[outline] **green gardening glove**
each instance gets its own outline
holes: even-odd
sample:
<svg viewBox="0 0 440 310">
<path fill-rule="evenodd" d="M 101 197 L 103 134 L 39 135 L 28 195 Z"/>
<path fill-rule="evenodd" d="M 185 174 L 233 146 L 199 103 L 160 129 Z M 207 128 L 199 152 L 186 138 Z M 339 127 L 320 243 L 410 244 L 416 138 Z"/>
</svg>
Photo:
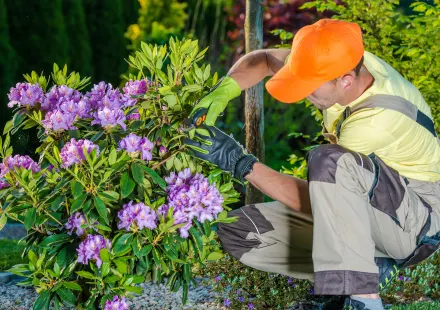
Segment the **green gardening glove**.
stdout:
<svg viewBox="0 0 440 310">
<path fill-rule="evenodd" d="M 194 115 L 196 111 L 202 108 L 206 108 L 208 110 L 206 119 L 204 123 L 209 126 L 213 126 L 215 123 L 218 116 L 224 111 L 230 100 L 237 97 L 241 94 L 241 88 L 235 80 L 228 76 L 226 76 L 214 87 L 212 91 L 202 98 L 195 106 L 190 114 L 190 118 Z"/>
</svg>

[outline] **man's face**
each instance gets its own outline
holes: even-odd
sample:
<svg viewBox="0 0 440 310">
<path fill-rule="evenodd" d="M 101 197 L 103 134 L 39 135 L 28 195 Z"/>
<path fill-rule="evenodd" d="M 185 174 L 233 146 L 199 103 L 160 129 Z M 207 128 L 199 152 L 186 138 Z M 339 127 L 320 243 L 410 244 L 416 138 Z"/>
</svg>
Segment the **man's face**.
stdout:
<svg viewBox="0 0 440 310">
<path fill-rule="evenodd" d="M 329 81 L 320 86 L 319 88 L 306 98 L 311 102 L 311 103 L 321 110 L 325 110 L 337 103 L 339 99 L 341 94 L 341 90 L 338 84 L 338 81 Z"/>
</svg>

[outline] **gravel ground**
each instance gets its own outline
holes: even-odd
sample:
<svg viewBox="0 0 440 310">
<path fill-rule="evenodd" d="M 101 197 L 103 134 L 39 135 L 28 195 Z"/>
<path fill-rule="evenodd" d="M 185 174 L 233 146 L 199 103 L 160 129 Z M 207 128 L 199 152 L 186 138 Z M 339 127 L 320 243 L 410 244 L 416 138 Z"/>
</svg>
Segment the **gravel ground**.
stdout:
<svg viewBox="0 0 440 310">
<path fill-rule="evenodd" d="M 196 309 L 223 310 L 228 309 L 215 303 L 215 292 L 211 291 L 209 286 L 204 286 L 200 283 L 195 287 L 191 287 L 189 291 L 187 304 L 182 307 L 181 298 L 182 294 L 181 290 L 175 293 L 172 292 L 164 285 L 157 286 L 156 284 L 146 283 L 140 285 L 143 289 L 143 295 L 135 295 L 131 298 L 127 299 L 130 304 L 130 310 L 175 310 L 180 309 L 189 310 Z M 33 303 L 37 297 L 37 295 L 34 289 L 21 287 L 16 285 L 17 281 L 15 280 L 6 284 L 0 285 L 0 310 L 31 310 Z"/>
</svg>

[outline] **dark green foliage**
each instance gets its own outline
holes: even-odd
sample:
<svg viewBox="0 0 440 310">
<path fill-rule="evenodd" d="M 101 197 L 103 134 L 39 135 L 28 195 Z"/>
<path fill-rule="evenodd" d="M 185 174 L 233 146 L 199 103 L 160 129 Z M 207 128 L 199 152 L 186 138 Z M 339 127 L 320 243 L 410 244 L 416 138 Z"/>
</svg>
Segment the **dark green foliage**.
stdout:
<svg viewBox="0 0 440 310">
<path fill-rule="evenodd" d="M 139 13 L 140 5 L 138 0 L 125 0 L 124 3 L 124 17 L 125 27 L 128 27 L 129 25 L 137 23 L 138 17 L 139 17 Z"/>
<path fill-rule="evenodd" d="M 16 74 L 16 60 L 15 53 L 10 43 L 9 35 L 8 30 L 8 24 L 7 13 L 5 4 L 5 0 L 0 0 L 0 69 L 0 116 L 0 124 L 4 124 L 11 116 L 6 105 L 8 101 L 7 96 L 10 87 L 14 85 Z"/>
<path fill-rule="evenodd" d="M 72 0 L 74 1 L 63 1 L 63 11 L 67 33 L 70 41 L 69 54 L 69 68 L 84 75 L 91 75 L 92 71 L 92 54 L 86 22 L 84 9 L 81 1 Z"/>
<path fill-rule="evenodd" d="M 45 0 L 37 1 L 15 0 L 5 0 L 8 14 L 9 34 L 10 41 L 14 49 L 19 56 L 18 77 L 27 72 L 32 68 L 38 72 L 44 71 L 49 73 L 52 69 L 53 62 L 63 64 L 68 63 L 68 51 L 69 43 L 63 16 L 62 11 L 62 0 Z"/>
<path fill-rule="evenodd" d="M 124 60 L 127 56 L 126 47 L 127 43 L 124 37 L 125 26 L 123 6 L 124 0 L 84 0 L 84 6 L 86 14 L 86 19 L 93 55 L 92 60 L 94 71 L 91 79 L 95 82 L 103 80 L 116 85 L 120 83 L 120 76 L 128 67 Z"/>
</svg>

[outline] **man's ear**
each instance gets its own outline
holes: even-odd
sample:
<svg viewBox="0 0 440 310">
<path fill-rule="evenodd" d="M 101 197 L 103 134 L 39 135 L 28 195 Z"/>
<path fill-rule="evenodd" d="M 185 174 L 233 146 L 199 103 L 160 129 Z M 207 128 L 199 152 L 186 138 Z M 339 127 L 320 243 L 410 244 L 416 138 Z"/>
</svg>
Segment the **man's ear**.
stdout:
<svg viewBox="0 0 440 310">
<path fill-rule="evenodd" d="M 339 79 L 339 82 L 342 88 L 346 90 L 347 89 L 348 89 L 353 85 L 355 78 L 355 76 L 351 74 L 351 72 L 346 74 Z"/>
</svg>

